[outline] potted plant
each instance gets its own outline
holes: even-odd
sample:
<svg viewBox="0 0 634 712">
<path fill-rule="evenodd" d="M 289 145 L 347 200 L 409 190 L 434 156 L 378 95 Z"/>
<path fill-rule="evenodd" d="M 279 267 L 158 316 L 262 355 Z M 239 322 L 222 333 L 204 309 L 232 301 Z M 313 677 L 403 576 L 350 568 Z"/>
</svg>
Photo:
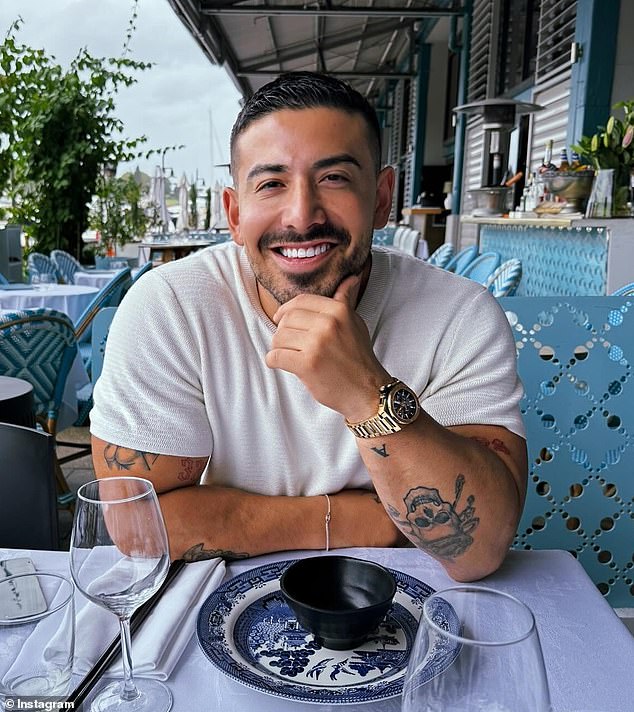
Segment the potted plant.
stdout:
<svg viewBox="0 0 634 712">
<path fill-rule="evenodd" d="M 630 217 L 630 207 L 628 203 L 630 196 L 631 175 L 634 170 L 634 99 L 617 103 L 613 106 L 614 110 L 623 109 L 624 119 L 613 115 L 609 117 L 605 127 L 599 126 L 597 131 L 592 137 L 582 136 L 578 144 L 571 146 L 579 155 L 592 164 L 596 171 L 594 188 L 588 206 L 588 216 L 597 217 Z"/>
</svg>

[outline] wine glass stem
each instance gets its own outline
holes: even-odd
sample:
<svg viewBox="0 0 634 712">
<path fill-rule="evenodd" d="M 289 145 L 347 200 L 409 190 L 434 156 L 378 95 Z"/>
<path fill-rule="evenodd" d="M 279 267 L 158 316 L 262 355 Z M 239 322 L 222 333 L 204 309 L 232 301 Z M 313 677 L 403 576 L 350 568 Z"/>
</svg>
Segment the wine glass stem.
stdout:
<svg viewBox="0 0 634 712">
<path fill-rule="evenodd" d="M 139 693 L 134 683 L 132 657 L 130 629 L 130 621 L 129 617 L 119 618 L 121 637 L 121 649 L 124 678 L 121 693 L 121 698 L 126 701 L 130 701 L 138 697 Z"/>
</svg>

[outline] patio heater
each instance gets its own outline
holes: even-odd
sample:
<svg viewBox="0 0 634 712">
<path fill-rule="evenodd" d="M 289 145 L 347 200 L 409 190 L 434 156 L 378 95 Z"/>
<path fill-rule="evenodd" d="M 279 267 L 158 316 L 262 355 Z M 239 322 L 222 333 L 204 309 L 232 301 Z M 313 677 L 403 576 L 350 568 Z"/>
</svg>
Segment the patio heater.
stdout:
<svg viewBox="0 0 634 712">
<path fill-rule="evenodd" d="M 481 188 L 468 191 L 475 202 L 473 215 L 480 216 L 500 215 L 508 209 L 507 202 L 513 191 L 513 179 L 517 180 L 519 175 L 509 176 L 507 171 L 511 144 L 511 134 L 515 126 L 517 116 L 534 112 L 543 109 L 540 105 L 508 99 L 487 99 L 482 101 L 466 104 L 454 107 L 453 112 L 471 115 L 479 115 L 483 116 L 484 146 L 483 164 L 481 173 L 483 182 Z"/>
</svg>

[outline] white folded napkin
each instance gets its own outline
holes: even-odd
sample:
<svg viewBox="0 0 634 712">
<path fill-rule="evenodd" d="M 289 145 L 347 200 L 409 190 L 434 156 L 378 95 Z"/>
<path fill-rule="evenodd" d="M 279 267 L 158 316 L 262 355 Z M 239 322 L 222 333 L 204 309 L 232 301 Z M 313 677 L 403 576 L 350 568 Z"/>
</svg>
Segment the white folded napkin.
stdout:
<svg viewBox="0 0 634 712">
<path fill-rule="evenodd" d="M 132 657 L 135 675 L 165 680 L 169 677 L 189 640 L 195 631 L 196 619 L 201 606 L 214 589 L 218 587 L 224 578 L 225 565 L 221 557 L 209 560 L 187 564 L 167 589 L 152 612 L 139 629 L 132 640 Z M 119 630 L 118 620 L 114 614 L 80 596 L 78 600 L 74 673 L 83 676 L 89 671 Z M 121 660 L 106 671 L 106 676 L 122 676 Z"/>
</svg>

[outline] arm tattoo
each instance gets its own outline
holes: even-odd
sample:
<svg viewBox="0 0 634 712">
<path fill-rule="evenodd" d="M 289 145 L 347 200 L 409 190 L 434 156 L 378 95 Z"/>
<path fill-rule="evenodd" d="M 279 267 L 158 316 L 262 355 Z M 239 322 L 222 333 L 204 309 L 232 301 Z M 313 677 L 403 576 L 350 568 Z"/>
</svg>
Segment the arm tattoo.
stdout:
<svg viewBox="0 0 634 712">
<path fill-rule="evenodd" d="M 178 479 L 183 482 L 193 482 L 198 479 L 198 475 L 195 468 L 195 464 L 193 458 L 181 458 L 181 463 L 182 469 L 177 475 Z"/>
<path fill-rule="evenodd" d="M 109 470 L 128 471 L 137 466 L 142 470 L 149 471 L 160 456 L 161 455 L 122 447 L 109 443 L 104 449 L 104 459 Z"/>
<path fill-rule="evenodd" d="M 372 447 L 371 450 L 375 452 L 378 455 L 384 458 L 390 457 L 387 451 L 385 443 L 383 443 L 381 448 L 377 447 Z"/>
<path fill-rule="evenodd" d="M 203 549 L 203 544 L 202 542 L 193 546 L 185 552 L 181 558 L 187 562 L 195 562 L 220 557 L 228 561 L 249 558 L 249 554 L 242 552 L 238 553 L 227 550 L 213 549 Z"/>
<path fill-rule="evenodd" d="M 410 537 L 418 547 L 438 558 L 451 561 L 468 549 L 474 540 L 470 534 L 479 524 L 479 519 L 475 517 L 474 495 L 467 496 L 465 508 L 459 512 L 457 506 L 461 496 L 465 480 L 464 475 L 458 474 L 455 484 L 455 497 L 453 503 L 443 500 L 437 489 L 421 486 L 409 490 L 403 499 L 406 510 L 406 520 L 400 519 L 400 513 L 392 506 L 388 506 L 388 512 L 394 520 Z"/>
<path fill-rule="evenodd" d="M 474 436 L 470 439 L 472 439 L 486 447 L 493 450 L 493 451 L 500 452 L 510 455 L 510 452 L 505 444 L 501 439 L 495 438 L 491 440 L 478 436 Z"/>
</svg>

